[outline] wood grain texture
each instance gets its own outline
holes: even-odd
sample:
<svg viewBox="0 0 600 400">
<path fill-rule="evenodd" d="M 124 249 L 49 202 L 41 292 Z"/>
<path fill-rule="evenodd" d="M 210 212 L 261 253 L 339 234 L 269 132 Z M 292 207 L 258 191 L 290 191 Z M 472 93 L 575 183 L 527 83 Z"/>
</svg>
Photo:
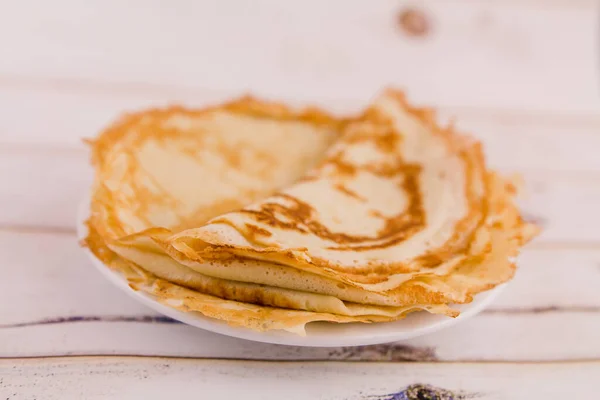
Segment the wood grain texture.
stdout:
<svg viewBox="0 0 600 400">
<path fill-rule="evenodd" d="M 90 185 L 92 173 L 84 150 L 62 151 L 39 151 L 27 149 L 13 149 L 8 145 L 3 152 L 0 145 L 0 181 L 3 187 L 0 193 L 0 230 L 35 231 L 60 234 L 72 233 L 77 210 Z M 586 175 L 571 173 L 558 174 L 551 171 L 524 171 L 526 186 L 520 201 L 527 218 L 537 222 L 544 228 L 543 235 L 532 245 L 545 244 L 556 245 L 578 243 L 600 245 L 600 215 L 597 211 L 597 206 L 600 202 L 600 172 L 593 171 Z M 599 143 L 590 142 L 587 151 L 594 151 L 600 143 L 600 135 L 598 135 Z M 576 153 L 564 157 L 564 163 L 576 158 Z M 516 169 L 506 166 L 500 169 L 510 174 Z M 495 153 L 491 145 L 489 152 L 500 158 L 501 154 Z M 512 136 L 504 135 L 505 142 L 511 141 Z M 536 153 L 535 148 L 530 148 L 528 156 Z M 508 165 L 513 157 L 505 157 Z M 538 157 L 545 158 L 544 153 L 539 153 Z"/>
<path fill-rule="evenodd" d="M 600 327 L 600 297 L 597 290 L 600 284 L 600 250 L 581 251 L 542 249 L 530 249 L 522 255 L 517 276 L 495 303 L 482 314 L 455 327 L 424 337 L 396 344 L 358 348 L 318 349 L 267 345 L 229 338 L 159 318 L 156 313 L 139 304 L 114 287 L 97 272 L 78 246 L 73 236 L 30 233 L 0 232 L 0 265 L 9 267 L 10 279 L 0 280 L 0 301 L 5 304 L 21 299 L 13 306 L 0 309 L 0 357 L 83 354 L 174 355 L 188 357 L 219 357 L 223 358 L 319 360 L 336 359 L 377 360 L 543 360 L 600 359 L 600 342 L 596 339 Z M 565 268 L 569 268 L 569 279 L 565 279 Z"/>
<path fill-rule="evenodd" d="M 0 118 L 0 154 L 33 152 L 38 154 L 45 152 L 59 156 L 67 156 L 83 147 L 82 138 L 94 136 L 124 112 L 172 104 L 182 104 L 194 107 L 199 107 L 224 101 L 232 96 L 240 96 L 245 91 L 208 91 L 189 95 L 178 93 L 167 94 L 153 93 L 144 95 L 113 93 L 98 93 L 86 90 L 82 92 L 56 89 L 3 89 L 0 82 L 0 105 L 12 111 Z M 600 106 L 597 112 L 574 116 L 540 112 L 444 107 L 440 111 L 440 122 L 445 123 L 452 118 L 460 130 L 473 134 L 484 142 L 489 160 L 493 165 L 510 170 L 541 170 L 559 173 L 584 173 L 590 171 L 600 172 L 600 162 L 594 149 L 599 145 L 600 119 Z M 369 95 L 352 101 L 340 98 L 320 102 L 318 96 L 302 102 L 288 95 L 273 100 L 286 100 L 298 105 L 317 103 L 340 112 L 355 113 L 368 105 Z M 407 93 L 411 99 L 418 94 L 417 90 Z M 436 106 L 435 101 L 428 105 Z"/>
<path fill-rule="evenodd" d="M 84 356 L 83 358 L 47 359 L 39 361 L 19 360 L 0 361 L 0 392 L 3 398 L 25 400 L 43 398 L 48 400 L 70 398 L 90 399 L 125 398 L 163 399 L 176 393 L 182 397 L 265 399 L 396 400 L 400 399 L 413 400 L 428 398 L 455 400 L 471 398 L 484 399 L 541 399 L 556 400 L 584 398 L 597 391 L 597 377 L 600 373 L 600 362 L 530 364 L 517 365 L 501 364 L 409 364 L 306 363 L 210 361 L 157 358 L 116 358 L 104 359 Z"/>
<path fill-rule="evenodd" d="M 23 357 L 104 354 L 153 355 L 260 360 L 459 361 L 463 364 L 292 364 L 158 359 L 100 358 L 0 360 L 0 398 L 104 398 L 118 394 L 120 398 L 162 398 L 182 388 L 192 395 L 257 398 L 396 399 L 407 397 L 406 387 L 420 383 L 488 398 L 582 398 L 598 390 L 592 378 L 600 373 L 600 229 L 600 157 L 600 101 L 597 56 L 598 0 L 504 0 L 500 1 L 440 0 L 419 2 L 346 0 L 289 2 L 262 0 L 251 3 L 182 0 L 166 8 L 164 2 L 135 0 L 130 2 L 57 0 L 49 3 L 24 0 L 2 8 L 0 21 L 0 273 L 0 310 L 0 357 Z M 483 140 L 490 163 L 505 172 L 524 171 L 527 185 L 522 203 L 528 219 L 540 222 L 546 232 L 520 257 L 520 272 L 496 303 L 481 315 L 445 331 L 405 342 L 354 348 L 315 349 L 266 345 L 228 338 L 173 322 L 132 301 L 96 273 L 77 245 L 73 228 L 77 205 L 88 187 L 91 173 L 81 138 L 93 136 L 123 111 L 176 103 L 199 107 L 250 91 L 296 104 L 315 103 L 343 113 L 361 109 L 380 87 L 391 84 L 406 89 L 415 102 L 439 107 L 443 121 L 456 116 L 458 126 Z M 423 37 L 408 37 L 397 25 L 397 14 L 408 6 L 422 10 L 432 29 Z M 528 364 L 524 361 L 597 360 L 593 362 Z"/>
<path fill-rule="evenodd" d="M 186 0 L 169 7 L 160 2 L 132 1 L 125 8 L 118 0 L 98 1 L 85 5 L 75 0 L 58 0 L 48 7 L 29 0 L 12 5 L 0 17 L 0 48 L 4 49 L 0 72 L 3 82 L 23 86 L 23 77 L 77 80 L 99 86 L 107 85 L 168 88 L 172 91 L 195 89 L 246 90 L 259 91 L 276 96 L 329 99 L 333 98 L 366 99 L 383 85 L 394 84 L 410 89 L 418 100 L 441 105 L 516 109 L 547 110 L 564 113 L 596 112 L 600 104 L 595 53 L 598 3 L 594 1 L 563 2 L 548 6 L 543 2 L 491 1 L 429 1 L 418 4 L 431 22 L 432 29 L 426 37 L 408 38 L 397 25 L 397 14 L 406 7 L 415 5 L 410 1 L 383 0 L 366 5 L 361 0 L 308 1 L 285 4 L 275 0 L 260 0 L 247 5 L 231 2 Z"/>
</svg>

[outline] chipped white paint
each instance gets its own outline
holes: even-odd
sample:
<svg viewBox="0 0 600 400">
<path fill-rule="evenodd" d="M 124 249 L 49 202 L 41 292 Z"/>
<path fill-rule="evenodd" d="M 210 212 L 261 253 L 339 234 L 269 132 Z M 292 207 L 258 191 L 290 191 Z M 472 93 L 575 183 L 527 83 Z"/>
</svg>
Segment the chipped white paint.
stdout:
<svg viewBox="0 0 600 400">
<path fill-rule="evenodd" d="M 168 4 L 136 0 L 129 2 L 60 0 L 45 2 L 15 1 L 0 14 L 0 273 L 0 357 L 22 357 L 78 355 L 155 355 L 212 358 L 299 360 L 460 361 L 456 364 L 297 364 L 127 358 L 0 360 L 0 398 L 31 399 L 107 398 L 118 393 L 120 398 L 163 398 L 176 388 L 207 397 L 359 399 L 369 395 L 387 395 L 418 382 L 480 394 L 482 398 L 582 398 L 594 391 L 592 378 L 600 374 L 600 364 L 581 360 L 600 360 L 600 212 L 600 100 L 597 64 L 598 0 L 506 1 L 435 0 L 409 3 L 423 9 L 433 28 L 425 37 L 409 38 L 397 27 L 396 15 L 409 1 L 385 0 L 374 2 L 351 0 L 284 2 L 265 0 L 248 3 L 184 0 Z M 73 226 L 76 207 L 89 183 L 90 171 L 81 138 L 92 136 L 122 111 L 177 102 L 196 107 L 248 91 L 301 104 L 311 102 L 346 112 L 359 110 L 382 85 L 403 86 L 415 101 L 440 107 L 443 119 L 456 115 L 459 126 L 483 139 L 490 164 L 506 172 L 523 171 L 528 185 L 522 204 L 528 215 L 545 225 L 545 233 L 522 256 L 518 275 L 490 310 L 462 324 L 439 333 L 401 343 L 360 348 L 314 349 L 274 346 L 237 340 L 156 319 L 156 314 L 131 300 L 101 278 L 76 246 Z M 499 364 L 473 364 L 468 361 L 503 361 Z M 552 361 L 548 364 L 520 364 L 526 361 Z"/>
</svg>

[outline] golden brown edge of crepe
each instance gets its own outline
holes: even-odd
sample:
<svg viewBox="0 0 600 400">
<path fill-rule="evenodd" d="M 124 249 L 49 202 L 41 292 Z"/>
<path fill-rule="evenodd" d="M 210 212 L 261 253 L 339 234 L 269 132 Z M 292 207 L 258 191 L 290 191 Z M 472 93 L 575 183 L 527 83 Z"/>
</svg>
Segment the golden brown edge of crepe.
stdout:
<svg viewBox="0 0 600 400">
<path fill-rule="evenodd" d="M 116 221 L 117 217 L 112 209 L 105 207 L 113 202 L 109 200 L 111 196 L 110 192 L 98 178 L 99 171 L 102 167 L 103 161 L 110 152 L 115 144 L 123 140 L 129 135 L 138 135 L 132 128 L 149 120 L 159 122 L 178 114 L 183 114 L 192 118 L 198 117 L 218 111 L 230 112 L 239 115 L 283 121 L 296 121 L 319 125 L 332 126 L 339 131 L 350 119 L 338 118 L 314 106 L 295 109 L 279 102 L 258 99 L 252 96 L 246 95 L 234 100 L 211 106 L 195 109 L 182 106 L 173 106 L 162 108 L 153 108 L 122 115 L 119 119 L 102 131 L 96 138 L 83 140 L 91 147 L 91 163 L 95 170 L 96 176 L 94 180 L 91 209 L 91 219 L 95 221 L 96 228 L 106 237 L 117 237 L 126 234 L 119 229 L 120 224 Z M 109 226 L 117 231 L 112 235 L 108 229 Z M 100 222 L 101 219 L 107 220 L 106 225 Z M 104 201 L 97 200 L 100 198 L 105 199 Z"/>
<path fill-rule="evenodd" d="M 448 146 L 459 152 L 474 153 L 466 155 L 477 164 L 474 168 L 482 170 L 486 194 L 484 198 L 485 212 L 477 226 L 473 231 L 475 235 L 481 229 L 487 230 L 491 229 L 486 224 L 486 219 L 503 213 L 505 209 L 510 209 L 512 213 L 516 213 L 516 222 L 506 229 L 514 230 L 514 235 L 520 237 L 516 251 L 534 237 L 539 231 L 534 225 L 524 222 L 520 216 L 513 199 L 516 194 L 515 186 L 495 172 L 486 169 L 480 142 L 455 131 L 452 127 L 442 128 L 436 123 L 435 114 L 432 108 L 417 108 L 410 105 L 402 92 L 388 89 L 387 94 L 392 96 L 403 107 L 435 133 L 443 137 Z M 358 287 L 353 279 L 366 283 L 375 283 L 383 278 L 374 276 L 374 268 L 358 273 L 339 275 L 345 269 L 329 265 L 326 260 L 320 260 L 321 265 L 316 265 L 314 256 L 309 262 L 293 251 L 274 248 L 253 248 L 211 245 L 196 239 L 182 240 L 179 233 L 162 245 L 170 245 L 184 255 L 194 261 L 201 262 L 213 260 L 234 255 L 239 257 L 260 260 L 284 265 L 327 277 Z M 447 302 L 448 296 L 427 295 L 421 285 L 413 287 L 414 296 L 421 297 L 428 296 L 426 303 L 432 301 L 436 303 Z M 453 270 L 463 265 L 485 257 L 490 252 L 489 244 L 483 245 L 480 253 L 470 254 L 471 249 L 466 253 L 468 257 L 466 261 L 459 263 Z M 378 120 L 383 120 L 377 109 L 370 108 L 364 113 L 362 118 Z M 382 270 L 405 273 L 412 272 L 412 267 L 406 268 L 403 264 L 398 271 L 387 264 L 385 268 L 377 267 L 379 274 Z M 502 202 L 502 210 L 489 210 L 491 201 Z M 459 302 L 468 302 L 472 296 L 467 295 L 453 300 Z M 466 245 L 472 248 L 476 238 L 472 237 Z M 492 198 L 490 185 L 495 185 L 495 194 Z M 442 253 L 448 249 L 440 248 L 437 252 Z M 496 181 L 501 181 L 500 190 Z M 508 269 L 515 267 L 506 265 Z M 201 249 L 196 252 L 196 247 Z"/>
<path fill-rule="evenodd" d="M 278 113 L 282 119 L 291 118 L 291 116 L 296 114 L 290 113 L 288 108 L 275 103 L 271 103 L 275 106 L 264 108 L 262 103 L 258 102 L 251 98 L 248 97 L 226 104 L 226 107 L 231 107 L 231 110 L 234 110 L 251 115 L 262 116 L 266 116 L 270 117 L 269 113 Z M 322 120 L 323 115 L 317 111 L 315 115 L 312 110 L 304 116 L 310 120 L 314 118 L 322 123 L 329 123 L 331 122 L 326 115 Z M 100 157 L 103 149 L 96 147 L 100 141 L 96 140 L 92 144 L 94 156 L 92 158 L 97 160 Z M 178 112 L 187 109 L 180 107 L 173 107 L 166 110 L 155 110 L 158 112 Z M 521 245 L 530 239 L 536 233 L 522 234 L 520 242 Z M 417 110 L 430 118 L 433 118 L 432 110 L 428 109 L 415 109 Z M 219 106 L 208 108 L 204 111 L 209 111 L 219 108 Z M 442 300 L 438 295 L 437 299 L 441 302 L 447 301 L 447 299 Z M 532 232 L 534 229 L 523 229 Z M 530 224 L 528 228 L 534 228 Z M 491 288 L 487 286 L 484 290 Z M 472 298 L 472 295 L 468 300 L 469 302 Z M 421 290 L 416 287 L 416 291 Z M 136 113 L 134 116 L 139 116 Z M 138 114 L 145 114 L 143 112 Z"/>
<path fill-rule="evenodd" d="M 496 196 L 493 207 L 497 209 L 493 213 L 498 217 L 489 233 L 492 241 L 484 253 L 477 254 L 460 263 L 445 275 L 433 275 L 424 273 L 403 283 L 396 289 L 384 292 L 382 294 L 396 298 L 399 304 L 433 304 L 456 303 L 467 303 L 472 301 L 474 295 L 483 291 L 488 290 L 509 280 L 513 277 L 517 266 L 510 259 L 516 256 L 521 246 L 533 238 L 539 231 L 535 225 L 524 223 L 512 201 L 504 196 Z M 442 287 L 447 286 L 444 282 L 445 279 L 458 271 L 472 269 L 476 275 L 478 267 L 482 272 L 488 270 L 491 264 L 495 266 L 494 271 L 503 271 L 503 274 L 495 273 L 491 276 L 499 276 L 485 284 L 479 283 L 465 291 L 435 289 L 431 284 L 431 281 L 440 283 Z M 495 173 L 489 173 L 490 185 L 497 188 L 508 187 L 500 190 L 512 190 L 512 184 Z M 504 254 L 499 255 L 494 249 L 494 245 L 505 249 Z M 357 287 L 351 282 L 343 282 L 351 285 Z"/>
<path fill-rule="evenodd" d="M 295 120 L 320 125 L 341 126 L 346 123 L 347 119 L 334 117 L 325 111 L 313 106 L 304 107 L 296 110 L 280 102 L 265 100 L 249 95 L 245 95 L 240 98 L 218 104 L 200 108 L 193 108 L 177 105 L 160 108 L 150 108 L 135 112 L 126 113 L 102 131 L 96 138 L 83 140 L 91 147 L 91 158 L 93 166 L 99 162 L 105 153 L 111 151 L 111 146 L 129 132 L 129 128 L 148 118 L 158 118 L 163 119 L 179 113 L 192 117 L 197 117 L 217 111 L 224 111 L 248 116 L 285 121 Z"/>
<path fill-rule="evenodd" d="M 232 326 L 243 327 L 259 331 L 276 330 L 284 330 L 301 335 L 305 334 L 305 325 L 311 322 L 362 323 L 395 321 L 403 318 L 411 312 L 427 310 L 427 307 L 410 309 L 404 313 L 395 317 L 369 315 L 361 316 L 344 316 L 335 314 L 291 309 L 287 309 L 224 299 L 196 291 L 159 278 L 133 263 L 123 259 L 108 248 L 103 239 L 88 221 L 88 234 L 85 240 L 81 240 L 81 245 L 86 247 L 107 267 L 119 272 L 127 281 L 132 290 L 141 291 L 152 296 L 161 303 L 168 306 L 185 312 L 196 311 L 208 317 L 223 321 Z M 452 317 L 458 316 L 458 311 L 446 308 L 445 314 Z"/>
</svg>

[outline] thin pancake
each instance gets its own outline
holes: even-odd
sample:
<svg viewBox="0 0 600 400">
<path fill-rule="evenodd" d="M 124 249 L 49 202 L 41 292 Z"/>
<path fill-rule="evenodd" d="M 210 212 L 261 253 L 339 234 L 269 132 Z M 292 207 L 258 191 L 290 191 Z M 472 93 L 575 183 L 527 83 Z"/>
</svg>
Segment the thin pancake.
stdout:
<svg viewBox="0 0 600 400">
<path fill-rule="evenodd" d="M 149 271 L 155 275 L 194 289 L 205 294 L 216 294 L 222 298 L 280 307 L 353 316 L 376 315 L 397 318 L 405 314 L 406 308 L 368 306 L 345 302 L 335 297 L 249 283 L 244 283 L 205 276 L 178 263 L 163 253 L 145 251 L 143 245 L 138 248 L 119 237 L 158 224 L 170 228 L 163 231 L 171 233 L 191 224 L 202 223 L 210 217 L 258 196 L 267 194 L 279 186 L 294 180 L 305 170 L 319 160 L 343 123 L 314 110 L 295 114 L 283 107 L 248 99 L 244 99 L 223 106 L 199 111 L 181 109 L 155 110 L 126 117 L 105 132 L 93 143 L 93 160 L 97 171 L 87 243 L 97 254 L 110 252 L 101 243 L 108 240 L 112 251 L 111 260 L 128 260 L 127 266 L 136 266 L 136 271 Z M 268 161 L 284 167 L 276 172 L 271 168 L 256 168 L 257 159 L 273 149 L 277 151 Z M 448 307 L 432 306 L 430 310 L 455 315 Z M 91 240 L 92 235 L 104 239 Z M 230 193 L 236 193 L 235 202 Z M 193 183 L 200 180 L 204 185 Z"/>
<path fill-rule="evenodd" d="M 460 266 L 475 265 L 487 259 L 492 247 L 492 239 L 510 241 L 515 237 L 523 238 L 516 247 L 528 239 L 533 228 L 522 222 L 512 201 L 513 192 L 509 185 L 496 184 L 494 175 L 486 171 L 480 144 L 474 140 L 437 126 L 430 111 L 410 107 L 399 92 L 387 91 L 369 110 L 362 119 L 349 125 L 341 139 L 332 147 L 323 163 L 298 183 L 270 197 L 239 210 L 215 218 L 203 226 L 181 232 L 168 239 L 167 243 L 190 259 L 204 262 L 233 254 L 247 258 L 280 264 L 323 276 L 377 293 L 399 292 L 410 286 L 407 277 L 416 279 L 447 274 Z M 497 267 L 505 272 L 512 270 L 507 249 L 506 262 Z M 491 234 L 497 229 L 509 232 L 507 237 Z M 484 287 L 500 283 L 497 278 Z M 507 280 L 512 274 L 501 274 Z M 502 221 L 508 215 L 511 221 Z"/>
<path fill-rule="evenodd" d="M 110 246 L 132 247 L 138 250 L 163 256 L 167 254 L 180 265 L 207 276 L 228 280 L 251 283 L 333 296 L 341 300 L 357 303 L 387 306 L 397 306 L 401 305 L 396 298 L 388 295 L 372 292 L 325 277 L 297 269 L 273 263 L 234 256 L 206 261 L 195 261 L 165 245 L 163 240 L 171 235 L 169 230 L 155 228 L 112 241 Z M 175 265 L 173 270 L 167 273 L 177 274 L 180 267 Z"/>
<path fill-rule="evenodd" d="M 248 98 L 244 98 L 221 106 L 193 111 L 179 107 L 146 111 L 125 116 L 92 141 L 92 160 L 96 173 L 92 194 L 91 221 L 103 237 L 116 238 L 156 226 L 168 228 L 175 232 L 191 226 L 199 226 L 212 217 L 245 205 L 293 182 L 309 168 L 318 163 L 345 123 L 315 109 L 295 111 L 281 105 Z"/>
<path fill-rule="evenodd" d="M 341 122 L 316 112 L 295 114 L 283 107 L 244 100 L 214 109 L 192 112 L 178 109 L 135 117 L 106 132 L 94 145 L 94 159 L 97 173 L 89 232 L 97 232 L 97 241 L 88 237 L 87 244 L 98 254 L 111 254 L 108 263 L 128 276 L 136 289 L 148 292 L 170 305 L 255 329 L 297 329 L 310 321 L 361 322 L 395 320 L 414 310 L 456 315 L 446 304 L 472 301 L 472 295 L 511 279 L 515 269 L 511 259 L 536 230 L 521 219 L 512 199 L 515 191 L 511 184 L 486 169 L 479 143 L 435 124 L 431 112 L 410 107 L 398 92 L 388 91 L 358 120 Z M 274 165 L 258 167 L 265 154 L 274 154 Z M 295 182 L 307 170 L 300 181 L 270 196 L 275 190 Z M 324 153 L 343 130 L 343 136 Z"/>
<path fill-rule="evenodd" d="M 261 305 L 309 311 L 330 313 L 347 316 L 375 315 L 393 318 L 403 314 L 406 310 L 406 305 L 399 307 L 380 306 L 343 301 L 339 297 L 304 291 L 294 290 L 273 286 L 222 279 L 204 275 L 179 263 L 161 251 L 150 251 L 139 246 L 125 244 L 121 241 L 113 241 L 106 246 L 121 258 L 129 261 L 158 277 L 176 284 L 192 289 L 201 293 L 216 296 L 223 299 L 233 300 Z M 423 305 L 423 310 L 428 307 L 436 313 L 444 313 L 450 316 L 455 316 L 459 313 L 443 306 Z"/>
<path fill-rule="evenodd" d="M 94 254 L 108 266 L 120 272 L 129 282 L 131 288 L 149 294 L 165 305 L 188 312 L 199 312 L 206 316 L 224 321 L 233 326 L 238 326 L 261 331 L 274 330 L 285 330 L 304 336 L 306 323 L 322 321 L 342 323 L 359 322 L 365 323 L 391 321 L 404 318 L 408 313 L 422 310 L 456 316 L 456 312 L 443 305 L 416 305 L 399 308 L 385 307 L 369 307 L 356 304 L 330 303 L 332 311 L 344 310 L 348 313 L 357 314 L 352 316 L 341 315 L 329 312 L 314 312 L 253 304 L 229 300 L 190 289 L 167 280 L 161 279 L 132 262 L 121 257 L 106 246 L 102 237 L 90 225 L 86 244 Z M 307 301 L 301 297 L 293 297 L 299 303 Z M 253 300 L 267 300 L 262 293 L 260 299 L 254 297 Z M 367 314 L 372 310 L 377 314 Z M 251 297 L 253 293 L 245 293 Z M 295 306 L 290 302 L 287 306 Z"/>
</svg>

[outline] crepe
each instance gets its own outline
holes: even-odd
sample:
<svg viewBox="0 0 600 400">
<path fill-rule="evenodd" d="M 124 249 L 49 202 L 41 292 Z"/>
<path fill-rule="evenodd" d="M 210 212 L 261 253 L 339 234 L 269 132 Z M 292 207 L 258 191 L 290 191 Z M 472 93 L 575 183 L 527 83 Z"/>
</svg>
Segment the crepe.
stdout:
<svg viewBox="0 0 600 400">
<path fill-rule="evenodd" d="M 275 307 L 309 311 L 355 317 L 362 316 L 379 316 L 397 318 L 404 315 L 407 310 L 407 306 L 397 307 L 363 304 L 344 301 L 334 296 L 305 291 L 294 290 L 254 283 L 250 283 L 217 278 L 205 275 L 184 266 L 164 253 L 144 250 L 135 246 L 116 242 L 106 246 L 120 257 L 167 281 L 189 288 L 201 293 L 213 295 L 219 298 Z M 413 308 L 427 309 L 434 313 L 441 313 L 454 316 L 459 314 L 447 307 L 436 305 L 409 305 Z"/>
<path fill-rule="evenodd" d="M 278 104 L 246 97 L 223 105 L 199 110 L 176 107 L 152 110 L 126 115 L 90 142 L 92 149 L 92 162 L 95 168 L 95 181 L 92 190 L 91 221 L 103 237 L 116 238 L 157 226 L 166 227 L 175 232 L 191 226 L 199 226 L 212 217 L 245 205 L 295 181 L 308 169 L 321 160 L 326 150 L 337 137 L 344 122 L 316 109 L 294 110 Z"/>
<path fill-rule="evenodd" d="M 222 106 L 196 111 L 174 108 L 129 115 L 106 131 L 92 145 L 96 174 L 86 244 L 104 263 L 124 273 L 133 288 L 150 294 L 166 304 L 257 330 L 281 329 L 302 333 L 307 322 L 318 321 L 343 322 L 380 322 L 401 319 L 409 312 L 423 310 L 455 317 L 458 313 L 447 304 L 471 302 L 473 295 L 509 280 L 515 271 L 513 260 L 519 248 L 536 233 L 536 228 L 523 222 L 513 201 L 516 190 L 510 182 L 486 168 L 479 143 L 448 128 L 437 127 L 432 111 L 410 107 L 400 92 L 388 90 L 361 117 L 338 120 L 319 110 L 293 111 L 284 106 L 246 98 Z"/>
<path fill-rule="evenodd" d="M 357 304 L 336 303 L 334 298 L 329 300 L 333 312 L 319 312 L 296 310 L 293 303 L 286 304 L 287 307 L 274 307 L 230 300 L 222 297 L 214 296 L 162 279 L 131 261 L 120 256 L 107 247 L 105 242 L 92 225 L 88 223 L 88 233 L 84 244 L 107 266 L 120 272 L 129 283 L 131 288 L 151 296 L 163 304 L 185 312 L 198 312 L 205 316 L 223 321 L 232 326 L 243 327 L 259 331 L 282 330 L 303 336 L 306 335 L 306 324 L 313 322 L 328 322 L 345 323 L 360 322 L 364 323 L 389 321 L 401 319 L 412 312 L 425 310 L 434 313 L 456 316 L 457 312 L 444 305 L 413 305 L 400 308 L 387 307 L 367 307 Z M 298 302 L 306 302 L 305 298 L 295 297 Z M 340 309 L 345 311 L 349 315 L 339 314 Z M 376 314 L 368 314 L 372 310 Z M 315 295 L 307 293 L 310 297 Z M 317 305 L 321 299 L 317 299 Z"/>
<path fill-rule="evenodd" d="M 243 327 L 261 331 L 272 330 L 283 330 L 305 336 L 305 325 L 310 322 L 320 321 L 339 322 L 355 322 L 361 319 L 350 317 L 343 317 L 334 315 L 267 307 L 226 300 L 187 289 L 181 286 L 159 278 L 133 263 L 120 257 L 106 246 L 104 240 L 88 221 L 88 233 L 84 241 L 86 246 L 107 266 L 120 272 L 133 290 L 139 291 L 151 296 L 163 304 L 182 311 L 191 312 L 199 312 L 208 317 L 225 321 L 230 325 Z M 360 322 L 370 322 L 365 319 Z"/>
<path fill-rule="evenodd" d="M 357 303 L 387 306 L 397 306 L 397 301 L 393 298 L 386 295 L 368 291 L 325 277 L 277 264 L 234 256 L 226 258 L 221 257 L 217 260 L 195 261 L 170 248 L 164 241 L 173 234 L 169 229 L 151 229 L 110 242 L 108 246 L 123 257 L 142 265 L 148 270 L 165 279 L 171 280 L 178 279 L 182 282 L 187 278 L 183 276 L 191 274 L 191 270 L 207 276 L 231 281 L 253 283 L 261 285 L 295 290 L 333 296 L 341 300 Z M 136 249 L 143 252 L 149 257 L 161 258 L 167 254 L 177 263 L 135 259 L 131 253 L 127 254 L 126 248 Z M 160 265 L 160 270 L 152 265 Z M 181 269 L 182 265 L 189 269 Z"/>
<path fill-rule="evenodd" d="M 289 267 L 393 298 L 393 305 L 438 302 L 469 302 L 474 293 L 493 287 L 511 278 L 515 267 L 511 261 L 519 247 L 535 235 L 535 228 L 522 221 L 512 199 L 515 191 L 511 184 L 486 168 L 479 143 L 448 128 L 443 129 L 436 125 L 431 111 L 409 107 L 401 93 L 390 90 L 381 96 L 360 120 L 351 123 L 320 165 L 299 182 L 274 195 L 239 210 L 216 217 L 204 226 L 184 231 L 162 240 L 186 258 L 202 263 L 232 255 Z"/>
<path fill-rule="evenodd" d="M 346 322 L 371 320 L 377 317 L 398 319 L 410 311 L 421 309 L 452 315 L 457 313 L 444 306 L 377 307 L 346 302 L 335 297 L 251 283 L 245 283 L 205 276 L 176 262 L 158 248 L 135 247 L 133 240 L 156 231 L 153 225 L 159 225 L 171 235 L 187 225 L 200 224 L 221 212 L 270 193 L 277 187 L 290 183 L 322 157 L 326 148 L 335 138 L 345 123 L 316 110 L 295 113 L 282 106 L 246 98 L 222 106 L 198 111 L 175 108 L 145 112 L 127 116 L 91 142 L 96 173 L 86 245 L 108 265 L 121 271 L 138 288 L 161 298 L 167 294 L 186 293 L 188 299 L 191 292 L 176 283 L 194 289 L 194 301 L 186 307 L 206 312 L 207 308 L 199 305 L 209 300 L 211 311 L 221 304 L 206 294 L 218 294 L 219 298 L 251 302 L 262 305 L 312 311 L 317 313 L 311 317 L 304 315 L 301 321 L 322 320 L 327 312 L 350 317 Z M 269 165 L 258 168 L 255 161 L 265 163 L 264 156 L 273 149 L 278 152 L 266 160 L 282 167 L 276 171 Z M 240 310 L 256 309 L 245 305 L 239 305 Z M 338 317 L 326 316 L 326 320 L 343 320 Z M 206 186 L 198 184 L 190 186 L 190 182 L 202 182 Z M 271 309 L 269 315 L 279 315 Z M 219 181 L 210 178 L 217 175 Z M 146 279 L 140 284 L 142 275 Z"/>
</svg>

